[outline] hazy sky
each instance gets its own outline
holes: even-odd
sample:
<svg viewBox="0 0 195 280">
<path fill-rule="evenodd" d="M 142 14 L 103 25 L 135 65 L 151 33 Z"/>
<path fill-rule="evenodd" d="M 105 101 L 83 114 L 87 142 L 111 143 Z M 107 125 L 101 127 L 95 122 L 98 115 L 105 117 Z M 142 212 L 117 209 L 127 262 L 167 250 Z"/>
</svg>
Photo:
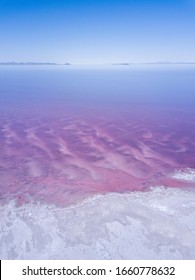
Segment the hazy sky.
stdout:
<svg viewBox="0 0 195 280">
<path fill-rule="evenodd" d="M 142 62 L 165 61 L 195 61 L 195 0 L 87 0 L 0 0 L 0 61 L 46 61 L 64 63 L 64 62 L 77 63 L 99 63 L 122 62 Z"/>
</svg>

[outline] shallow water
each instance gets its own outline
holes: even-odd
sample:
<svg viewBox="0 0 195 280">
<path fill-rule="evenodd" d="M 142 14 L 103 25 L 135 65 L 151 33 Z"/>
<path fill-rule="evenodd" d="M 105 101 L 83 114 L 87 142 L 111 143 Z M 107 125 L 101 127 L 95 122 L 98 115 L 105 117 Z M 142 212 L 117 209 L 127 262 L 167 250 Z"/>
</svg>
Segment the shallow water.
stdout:
<svg viewBox="0 0 195 280">
<path fill-rule="evenodd" d="M 82 199 L 92 194 L 111 192 L 123 192 L 129 190 L 145 190 L 152 185 L 162 185 L 172 187 L 192 187 L 193 182 L 182 181 L 171 175 L 177 170 L 195 167 L 195 124 L 194 120 L 195 90 L 194 80 L 195 76 L 195 69 L 169 69 L 150 67 L 141 69 L 115 66 L 104 69 L 81 69 L 70 66 L 61 67 L 53 66 L 47 67 L 5 66 L 0 69 L 0 90 L 1 110 L 0 137 L 1 195 L 2 201 L 17 200 L 19 205 L 31 201 L 43 201 L 64 206 Z"/>
<path fill-rule="evenodd" d="M 195 67 L 160 67 L 114 66 L 101 69 L 93 67 L 91 69 L 68 66 L 61 67 L 53 66 L 47 67 L 5 66 L 0 68 L 0 182 L 1 213 L 0 257 L 8 259 L 78 259 L 99 259 L 163 259 L 194 259 L 194 243 L 195 230 L 194 226 L 195 148 Z"/>
</svg>

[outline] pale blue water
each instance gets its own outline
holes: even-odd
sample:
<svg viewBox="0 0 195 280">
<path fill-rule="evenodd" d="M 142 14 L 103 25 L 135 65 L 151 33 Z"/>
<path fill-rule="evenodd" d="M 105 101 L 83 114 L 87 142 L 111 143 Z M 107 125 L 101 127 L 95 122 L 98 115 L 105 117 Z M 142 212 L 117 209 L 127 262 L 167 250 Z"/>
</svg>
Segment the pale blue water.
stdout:
<svg viewBox="0 0 195 280">
<path fill-rule="evenodd" d="M 131 105 L 136 106 L 145 105 L 181 107 L 193 107 L 195 104 L 195 66 L 166 66 L 159 67 L 153 66 L 138 67 L 132 66 L 116 66 L 101 68 L 93 68 L 89 69 L 70 66 L 51 66 L 47 67 L 43 66 L 0 66 L 0 102 L 6 106 L 7 102 L 20 102 L 30 104 L 32 102 L 62 102 L 66 103 L 87 105 L 88 106 L 92 105 L 100 106 L 106 104 L 107 106 L 118 105 L 126 106 Z"/>
</svg>

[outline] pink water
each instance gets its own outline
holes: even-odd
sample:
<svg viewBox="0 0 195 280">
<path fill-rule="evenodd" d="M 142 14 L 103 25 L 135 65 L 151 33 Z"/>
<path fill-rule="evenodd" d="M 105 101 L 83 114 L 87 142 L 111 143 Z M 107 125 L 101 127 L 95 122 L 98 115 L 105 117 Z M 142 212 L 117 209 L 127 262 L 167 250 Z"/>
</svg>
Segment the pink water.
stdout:
<svg viewBox="0 0 195 280">
<path fill-rule="evenodd" d="M 194 121 L 190 112 L 185 112 L 182 118 L 182 112 L 178 110 L 162 109 L 151 107 L 146 107 L 123 109 L 110 109 L 106 111 L 104 107 L 100 108 L 82 109 L 73 110 L 68 107 L 60 107 L 55 105 L 43 112 L 39 111 L 34 112 L 26 109 L 2 114 L 0 129 L 0 178 L 1 198 L 4 202 L 14 198 L 18 205 L 32 201 L 39 201 L 53 203 L 62 206 L 77 202 L 90 195 L 109 192 L 140 191 L 145 191 L 151 186 L 184 187 L 195 186 L 192 182 L 188 183 L 171 177 L 175 170 L 184 169 L 188 167 L 195 168 L 195 136 Z"/>
</svg>

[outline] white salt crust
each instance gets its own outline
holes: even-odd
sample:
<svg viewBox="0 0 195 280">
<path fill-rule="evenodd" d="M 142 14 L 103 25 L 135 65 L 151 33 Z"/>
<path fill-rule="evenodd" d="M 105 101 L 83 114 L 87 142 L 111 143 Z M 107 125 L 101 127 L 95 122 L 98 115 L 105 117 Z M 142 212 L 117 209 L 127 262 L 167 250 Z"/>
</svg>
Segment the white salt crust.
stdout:
<svg viewBox="0 0 195 280">
<path fill-rule="evenodd" d="M 13 201 L 6 205 L 0 207 L 0 258 L 3 259 L 195 259 L 195 190 L 185 190 L 160 187 L 154 187 L 148 192 L 135 192 L 123 194 L 112 193 L 107 195 L 100 195 L 89 198 L 79 204 L 64 208 L 58 208 L 54 206 L 49 206 L 45 204 L 29 204 L 18 207 L 16 207 Z"/>
</svg>

